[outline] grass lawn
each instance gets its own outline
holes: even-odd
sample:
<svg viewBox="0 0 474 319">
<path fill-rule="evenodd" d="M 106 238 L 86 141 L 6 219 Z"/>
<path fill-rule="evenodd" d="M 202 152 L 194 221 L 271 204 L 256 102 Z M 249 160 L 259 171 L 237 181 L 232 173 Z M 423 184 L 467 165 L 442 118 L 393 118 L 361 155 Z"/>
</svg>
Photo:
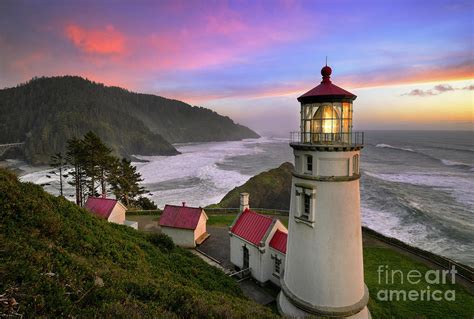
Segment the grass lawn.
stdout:
<svg viewBox="0 0 474 319">
<path fill-rule="evenodd" d="M 231 225 L 234 220 L 235 219 L 237 214 L 221 214 L 223 215 L 218 214 L 214 215 L 208 215 L 208 220 L 207 225 L 212 226 L 227 226 Z"/>
<path fill-rule="evenodd" d="M 155 210 L 127 210 L 126 214 L 127 216 L 140 215 L 161 215 L 162 211 L 163 210 L 157 209 Z"/>
<path fill-rule="evenodd" d="M 433 284 L 436 275 L 432 271 L 428 278 L 429 283 L 424 279 L 430 268 L 399 253 L 383 247 L 364 247 L 364 258 L 365 280 L 370 292 L 369 308 L 373 318 L 473 318 L 474 312 L 474 298 L 463 286 L 451 284 L 451 275 L 447 276 L 446 284 Z M 397 295 L 393 294 L 393 300 L 383 301 L 389 293 L 385 294 L 385 291 L 406 291 L 406 302 L 401 299 L 397 301 Z M 431 300 L 427 300 L 427 293 L 424 293 L 424 301 L 419 297 L 414 300 L 409 299 L 409 291 L 418 291 L 418 297 L 422 290 L 428 291 L 429 288 Z M 411 277 L 411 282 L 407 280 L 407 274 L 411 271 L 418 271 L 422 276 L 419 281 L 416 277 Z M 387 282 L 385 273 L 381 273 L 379 283 L 379 266 L 388 266 L 389 276 Z M 437 301 L 433 300 L 433 291 L 442 291 L 435 293 L 435 298 L 441 296 L 441 300 Z M 449 301 L 453 295 L 445 291 L 454 290 L 454 301 Z M 393 282 L 391 270 L 401 270 L 395 273 Z M 403 273 L 403 284 L 401 278 Z"/>
</svg>

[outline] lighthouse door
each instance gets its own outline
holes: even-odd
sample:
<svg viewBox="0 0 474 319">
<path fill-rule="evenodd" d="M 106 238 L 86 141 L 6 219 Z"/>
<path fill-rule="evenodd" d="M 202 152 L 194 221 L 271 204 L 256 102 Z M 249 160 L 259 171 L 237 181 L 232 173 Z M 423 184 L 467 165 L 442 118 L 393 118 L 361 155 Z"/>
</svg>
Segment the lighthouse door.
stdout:
<svg viewBox="0 0 474 319">
<path fill-rule="evenodd" d="M 243 269 L 245 269 L 249 268 L 249 252 L 248 248 L 244 246 L 243 249 Z"/>
</svg>

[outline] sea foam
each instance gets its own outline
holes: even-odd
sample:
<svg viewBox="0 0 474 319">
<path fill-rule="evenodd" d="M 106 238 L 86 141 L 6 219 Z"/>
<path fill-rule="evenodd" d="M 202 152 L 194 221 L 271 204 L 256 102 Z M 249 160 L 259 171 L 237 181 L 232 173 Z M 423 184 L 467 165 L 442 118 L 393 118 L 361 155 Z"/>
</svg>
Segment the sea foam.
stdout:
<svg viewBox="0 0 474 319">
<path fill-rule="evenodd" d="M 149 161 L 138 166 L 138 170 L 144 178 L 144 184 L 152 193 L 151 199 L 155 201 L 160 208 L 167 204 L 178 204 L 182 201 L 186 201 L 190 205 L 203 206 L 216 203 L 231 189 L 246 182 L 252 176 L 243 174 L 236 170 L 226 170 L 218 166 L 231 158 L 237 156 L 254 156 L 264 151 L 259 145 L 274 142 L 270 139 L 260 138 L 229 142 L 217 142 L 194 144 L 177 144 L 176 148 L 182 153 L 173 157 L 155 156 L 142 157 L 140 158 Z M 156 186 L 172 181 L 183 186 L 170 190 L 164 190 Z"/>
<path fill-rule="evenodd" d="M 382 144 L 377 144 L 376 147 L 381 148 L 388 148 L 397 150 L 401 150 L 411 152 L 415 152 L 414 150 L 410 148 L 398 147 L 393 146 L 388 144 L 386 144 L 380 143 Z"/>
</svg>

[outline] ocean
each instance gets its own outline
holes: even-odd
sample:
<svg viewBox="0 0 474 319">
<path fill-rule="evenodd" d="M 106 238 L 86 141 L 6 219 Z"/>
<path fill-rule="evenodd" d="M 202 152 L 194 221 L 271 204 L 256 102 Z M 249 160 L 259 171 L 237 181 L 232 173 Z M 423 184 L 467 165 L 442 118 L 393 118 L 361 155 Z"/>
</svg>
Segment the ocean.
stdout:
<svg viewBox="0 0 474 319">
<path fill-rule="evenodd" d="M 361 157 L 361 208 L 363 225 L 423 249 L 437 253 L 474 267 L 474 160 L 474 132 L 432 131 L 367 131 L 365 137 L 365 145 Z M 185 201 L 188 205 L 203 206 L 218 202 L 229 191 L 260 172 L 276 167 L 286 161 L 293 162 L 292 150 L 288 143 L 288 138 L 264 137 L 240 141 L 182 144 L 175 144 L 181 154 L 176 156 L 136 156 L 149 162 L 134 162 L 144 179 L 143 183 L 149 192 L 148 196 L 161 208 L 166 204 L 180 204 Z M 32 168 L 25 165 L 17 165 L 26 172 L 20 179 L 46 185 L 44 189 L 57 194 L 57 178 L 46 168 Z M 68 186 L 66 193 L 71 196 L 73 190 Z"/>
</svg>

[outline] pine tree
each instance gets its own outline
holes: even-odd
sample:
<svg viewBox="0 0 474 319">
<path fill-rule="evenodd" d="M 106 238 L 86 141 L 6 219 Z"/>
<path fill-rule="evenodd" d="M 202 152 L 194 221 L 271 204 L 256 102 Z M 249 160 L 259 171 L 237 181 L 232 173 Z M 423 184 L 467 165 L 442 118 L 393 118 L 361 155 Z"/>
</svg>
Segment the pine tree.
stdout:
<svg viewBox="0 0 474 319">
<path fill-rule="evenodd" d="M 109 178 L 109 182 L 111 186 L 113 192 L 117 199 L 118 199 L 126 203 L 127 208 L 129 206 L 131 201 L 137 196 L 142 194 L 146 192 L 146 190 L 138 184 L 144 180 L 141 178 L 141 174 L 136 171 L 136 167 L 132 165 L 130 160 L 124 158 L 120 161 L 116 161 L 113 167 L 112 172 Z"/>
<path fill-rule="evenodd" d="M 82 206 L 84 202 L 84 190 L 87 181 L 84 166 L 86 156 L 85 155 L 85 150 L 83 140 L 76 138 L 67 141 L 67 150 L 66 157 L 67 161 L 73 168 L 73 174 L 72 181 L 69 182 L 69 184 L 75 187 L 76 199 L 76 205 Z"/>
<path fill-rule="evenodd" d="M 51 166 L 59 169 L 60 185 L 60 196 L 63 196 L 63 169 L 66 164 L 66 160 L 63 155 L 62 153 L 57 153 L 51 157 L 50 167 Z"/>
<path fill-rule="evenodd" d="M 114 158 L 111 154 L 112 150 L 95 134 L 90 130 L 84 137 L 83 141 L 84 145 L 84 149 L 86 156 L 84 165 L 86 173 L 89 179 L 89 196 L 96 196 L 96 181 L 98 181 L 101 189 L 102 196 L 106 197 L 107 177 L 111 169 Z"/>
</svg>

